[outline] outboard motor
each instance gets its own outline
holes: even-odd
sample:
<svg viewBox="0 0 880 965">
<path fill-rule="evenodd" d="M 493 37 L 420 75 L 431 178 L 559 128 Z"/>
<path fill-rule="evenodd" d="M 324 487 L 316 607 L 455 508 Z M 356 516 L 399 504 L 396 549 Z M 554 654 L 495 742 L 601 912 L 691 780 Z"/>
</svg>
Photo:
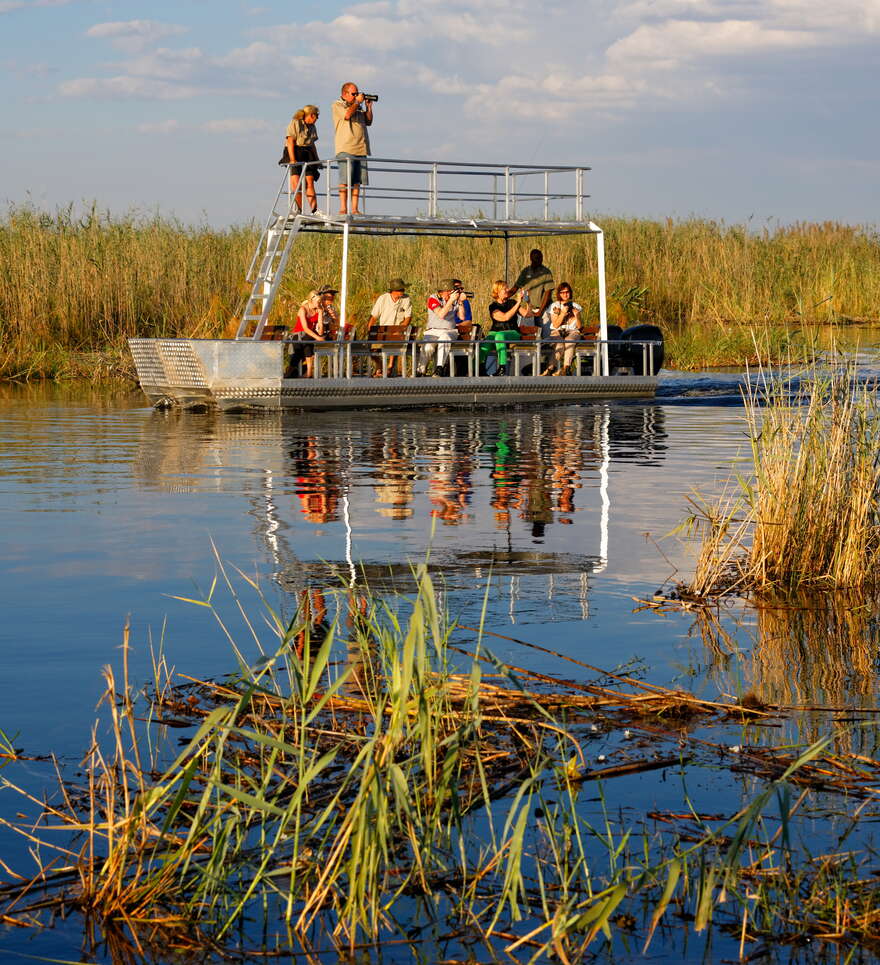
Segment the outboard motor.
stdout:
<svg viewBox="0 0 880 965">
<path fill-rule="evenodd" d="M 629 347 L 618 343 L 623 339 L 624 335 L 623 329 L 619 326 L 610 324 L 607 326 L 608 356 L 609 370 L 612 374 L 616 368 L 630 364 L 625 359 L 625 353 L 629 351 Z"/>
<path fill-rule="evenodd" d="M 622 339 L 627 342 L 659 342 L 653 348 L 652 352 L 643 349 L 642 345 L 637 344 L 620 346 L 621 350 L 621 359 L 619 364 L 630 368 L 634 374 L 642 376 L 646 375 L 653 376 L 657 374 L 662 366 L 664 359 L 664 348 L 662 331 L 656 326 L 648 324 L 641 324 L 626 329 L 622 333 Z M 651 371 L 644 370 L 651 367 Z"/>
</svg>

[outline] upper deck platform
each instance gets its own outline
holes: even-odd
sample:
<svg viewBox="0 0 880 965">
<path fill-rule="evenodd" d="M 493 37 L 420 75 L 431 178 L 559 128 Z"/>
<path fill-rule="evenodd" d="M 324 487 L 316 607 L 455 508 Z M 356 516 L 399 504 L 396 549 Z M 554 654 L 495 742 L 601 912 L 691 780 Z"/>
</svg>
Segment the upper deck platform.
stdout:
<svg viewBox="0 0 880 965">
<path fill-rule="evenodd" d="M 339 216 L 338 181 L 346 178 L 347 161 L 331 159 L 302 166 L 320 173 L 316 187 L 320 207 L 315 215 L 308 214 L 305 199 L 292 193 L 288 177 L 282 183 L 271 217 L 290 220 L 300 213 L 294 201 L 301 201 L 306 213 L 301 216 L 299 230 L 336 233 L 347 232 L 376 235 L 409 235 L 426 234 L 466 237 L 523 237 L 559 234 L 593 234 L 599 231 L 586 214 L 585 174 L 591 170 L 587 165 L 545 166 L 382 158 L 365 158 L 368 183 L 361 188 L 360 215 Z"/>
</svg>

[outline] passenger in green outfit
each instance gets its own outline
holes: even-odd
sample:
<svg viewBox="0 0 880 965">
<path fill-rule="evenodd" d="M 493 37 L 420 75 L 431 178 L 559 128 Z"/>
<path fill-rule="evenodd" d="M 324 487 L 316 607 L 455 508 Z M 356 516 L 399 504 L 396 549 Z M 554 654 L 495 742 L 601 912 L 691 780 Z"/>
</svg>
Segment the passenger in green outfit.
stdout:
<svg viewBox="0 0 880 965">
<path fill-rule="evenodd" d="M 518 291 L 514 296 L 514 290 L 509 288 L 504 280 L 496 280 L 493 284 L 491 292 L 492 300 L 489 306 L 490 327 L 480 347 L 480 358 L 487 375 L 508 375 L 508 355 L 505 343 L 519 339 L 518 321 L 523 302 L 523 291 Z"/>
</svg>

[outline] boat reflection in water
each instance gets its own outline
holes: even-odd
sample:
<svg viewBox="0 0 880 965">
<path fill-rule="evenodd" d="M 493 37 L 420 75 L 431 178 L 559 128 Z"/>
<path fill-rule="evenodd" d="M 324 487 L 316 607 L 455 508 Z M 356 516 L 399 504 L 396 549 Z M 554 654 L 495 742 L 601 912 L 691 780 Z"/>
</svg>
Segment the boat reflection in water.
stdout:
<svg viewBox="0 0 880 965">
<path fill-rule="evenodd" d="M 485 414 L 367 412 L 359 414 L 271 414 L 257 418 L 230 414 L 155 413 L 145 430 L 138 475 L 146 485 L 203 492 L 241 493 L 268 554 L 273 578 L 299 600 L 312 587 L 369 585 L 373 592 L 413 590 L 413 565 L 426 560 L 452 614 L 476 619 L 491 579 L 490 607 L 495 617 L 516 622 L 544 622 L 587 618 L 589 577 L 604 570 L 608 562 L 612 498 L 609 476 L 612 461 L 632 467 L 660 462 L 665 452 L 663 413 L 658 406 L 601 405 Z"/>
</svg>

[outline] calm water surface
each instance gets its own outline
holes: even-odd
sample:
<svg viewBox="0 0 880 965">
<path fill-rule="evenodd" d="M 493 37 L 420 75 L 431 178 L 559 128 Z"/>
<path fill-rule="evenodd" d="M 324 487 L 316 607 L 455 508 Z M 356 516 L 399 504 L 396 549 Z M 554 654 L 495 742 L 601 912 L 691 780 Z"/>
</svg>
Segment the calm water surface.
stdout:
<svg viewBox="0 0 880 965">
<path fill-rule="evenodd" d="M 713 486 L 746 451 L 740 412 L 731 406 L 603 405 L 494 413 L 381 413 L 245 416 L 155 412 L 136 394 L 87 398 L 53 388 L 6 389 L 0 397 L 0 507 L 4 544 L 0 565 L 5 604 L 3 729 L 20 732 L 27 745 L 77 754 L 98 693 L 100 667 L 117 659 L 123 622 L 131 615 L 135 676 L 147 676 L 149 643 L 163 635 L 168 658 L 181 670 L 201 674 L 224 671 L 230 664 L 230 649 L 204 610 L 170 598 L 207 592 L 220 560 L 262 577 L 265 592 L 290 610 L 307 585 L 355 576 L 377 585 L 406 582 L 409 566 L 425 558 L 428 547 L 451 612 L 475 620 L 489 581 L 490 629 L 545 645 L 607 668 L 640 656 L 656 680 L 669 681 L 700 657 L 687 634 L 691 620 L 633 613 L 633 597 L 652 593 L 665 579 L 685 577 L 690 564 L 679 539 L 663 537 L 684 518 L 689 491 Z"/>
<path fill-rule="evenodd" d="M 778 616 L 735 610 L 721 619 L 727 638 L 722 644 L 688 613 L 656 614 L 638 604 L 664 584 L 689 577 L 691 547 L 673 531 L 687 515 L 689 494 L 713 491 L 736 469 L 749 470 L 749 454 L 737 389 L 738 375 L 667 380 L 656 401 L 483 412 L 228 415 L 155 412 L 136 393 L 101 395 L 55 387 L 0 390 L 0 476 L 3 696 L 0 727 L 29 752 L 50 751 L 74 761 L 87 745 L 105 663 L 118 663 L 123 623 L 131 619 L 134 682 L 150 680 L 150 648 L 160 646 L 177 670 L 202 677 L 234 668 L 230 644 L 207 609 L 174 598 L 205 598 L 222 562 L 255 618 L 261 605 L 234 570 L 257 576 L 269 603 L 290 615 L 309 587 L 367 582 L 377 591 L 411 586 L 411 566 L 429 558 L 449 612 L 471 625 L 487 599 L 487 628 L 502 636 L 487 641 L 502 659 L 549 673 L 572 674 L 572 666 L 524 646 L 531 642 L 608 670 L 623 664 L 657 682 L 680 684 L 712 697 L 756 686 L 766 699 L 833 699 L 874 704 L 876 624 L 847 622 L 829 637 L 827 621 L 793 629 Z M 681 787 L 654 777 L 614 782 L 620 809 L 631 806 L 626 794 L 641 795 L 640 806 L 681 806 Z M 749 790 L 697 773 L 689 790 L 711 807 Z M 222 584 L 213 597 L 241 649 L 250 657 L 258 653 Z M 59 931 L 55 944 L 39 948 L 70 956 L 71 949 Z M 788 649 L 761 647 L 763 638 L 789 640 Z"/>
</svg>

